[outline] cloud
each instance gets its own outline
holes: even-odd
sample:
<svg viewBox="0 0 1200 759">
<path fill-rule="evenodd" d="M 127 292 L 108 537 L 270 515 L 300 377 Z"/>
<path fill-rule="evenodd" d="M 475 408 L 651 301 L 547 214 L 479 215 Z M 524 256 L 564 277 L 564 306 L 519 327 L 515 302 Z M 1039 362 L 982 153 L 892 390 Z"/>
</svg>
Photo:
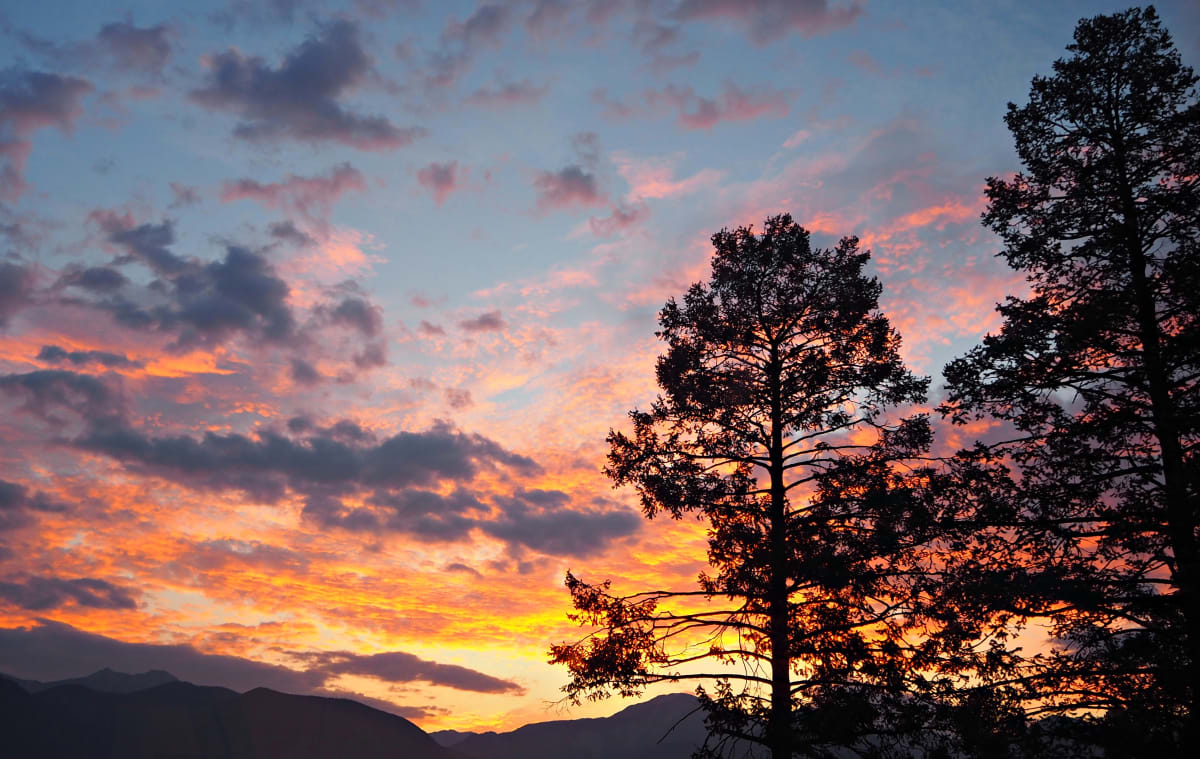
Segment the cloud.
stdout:
<svg viewBox="0 0 1200 759">
<path fill-rule="evenodd" d="M 828 0 L 682 0 L 674 14 L 681 21 L 697 20 L 733 21 L 745 27 L 750 38 L 760 45 L 794 32 L 807 37 L 826 33 L 853 24 L 864 11 L 858 2 L 832 6 Z"/>
<path fill-rule="evenodd" d="M 323 428 L 302 417 L 289 423 L 290 436 L 263 429 L 251 435 L 208 432 L 201 436 L 152 436 L 117 421 L 100 419 L 69 443 L 78 449 L 114 459 L 135 475 L 159 477 L 199 492 L 239 491 L 255 502 L 277 503 L 292 493 L 303 500 L 303 518 L 322 527 L 372 534 L 400 533 L 430 543 L 463 540 L 475 530 L 509 544 L 510 549 L 591 555 L 639 529 L 641 521 L 634 512 L 605 502 L 577 506 L 565 491 L 518 489 L 509 496 L 479 494 L 467 489 L 484 472 L 501 478 L 538 476 L 543 470 L 538 463 L 478 434 L 466 433 L 441 420 L 422 432 L 404 431 L 381 439 L 348 420 Z"/>
<path fill-rule="evenodd" d="M 693 193 L 717 185 L 724 176 L 723 172 L 712 169 L 702 169 L 688 178 L 675 179 L 675 167 L 684 156 L 682 153 L 664 157 L 640 158 L 619 152 L 612 156 L 619 173 L 629 185 L 628 199 L 635 200 L 669 198 Z"/>
<path fill-rule="evenodd" d="M 450 407 L 456 409 L 461 409 L 469 407 L 474 403 L 473 399 L 469 390 L 457 388 L 445 388 L 444 393 L 445 400 Z"/>
<path fill-rule="evenodd" d="M 635 227 L 645 221 L 649 216 L 649 207 L 644 203 L 629 205 L 623 203 L 612 207 L 610 216 L 605 218 L 589 217 L 589 225 L 593 234 L 599 237 L 608 237 Z"/>
<path fill-rule="evenodd" d="M 23 484 L 0 480 L 0 533 L 13 530 L 32 524 L 35 520 L 35 513 L 60 513 L 66 510 L 65 506 L 42 493 L 33 491 Z"/>
<path fill-rule="evenodd" d="M 169 250 L 175 239 L 171 222 L 135 224 L 130 216 L 95 210 L 91 215 L 107 233 L 106 240 L 129 254 L 115 263 L 139 260 L 162 278 L 138 292 L 136 298 L 113 292 L 86 304 L 109 312 L 118 323 L 128 328 L 163 331 L 174 335 L 170 348 L 180 350 L 219 345 L 239 335 L 249 335 L 270 343 L 285 343 L 297 337 L 295 319 L 288 302 L 290 288 L 267 259 L 259 253 L 237 245 L 227 245 L 224 259 L 208 262 L 182 258 Z M 66 283 L 77 285 L 82 274 L 73 274 Z"/>
<path fill-rule="evenodd" d="M 501 108 L 534 105 L 541 101 L 550 90 L 550 84 L 536 85 L 527 78 L 516 82 L 508 82 L 492 88 L 484 87 L 478 88 L 466 98 L 465 103 L 472 105 L 494 108 Z"/>
<path fill-rule="evenodd" d="M 358 675 L 395 683 L 402 683 L 418 681 L 459 690 L 484 693 L 504 693 L 523 694 L 526 690 L 516 683 L 491 676 L 481 672 L 457 665 L 443 664 L 426 660 L 405 652 L 389 652 L 366 655 L 361 655 L 348 652 L 332 652 L 313 657 L 315 669 L 330 676 L 345 675 Z"/>
<path fill-rule="evenodd" d="M 108 293 L 118 290 L 128 283 L 128 278 L 117 269 L 105 266 L 89 267 L 84 268 L 76 264 L 72 264 L 65 268 L 59 279 L 59 285 L 78 287 L 93 293 Z"/>
<path fill-rule="evenodd" d="M 465 332 L 474 333 L 496 331 L 501 331 L 506 327 L 506 323 L 503 319 L 499 310 L 484 313 L 476 317 L 458 322 L 460 326 Z"/>
<path fill-rule="evenodd" d="M 0 329 L 7 328 L 10 319 L 27 306 L 32 303 L 32 292 L 35 280 L 33 266 L 6 261 L 0 261 Z"/>
<path fill-rule="evenodd" d="M 242 693 L 261 686 L 283 692 L 313 695 L 343 694 L 328 687 L 326 682 L 343 674 L 358 674 L 391 683 L 421 682 L 471 692 L 494 693 L 524 693 L 521 685 L 457 665 L 442 664 L 397 651 L 372 654 L 357 654 L 345 651 L 292 653 L 292 658 L 307 665 L 304 669 L 293 669 L 234 656 L 205 653 L 188 644 L 131 643 L 81 630 L 61 622 L 41 619 L 32 627 L 0 628 L 0 670 L 18 677 L 48 681 L 77 677 L 106 667 L 125 672 L 141 672 L 154 669 L 164 670 L 185 681 L 200 685 L 225 687 Z M 397 712 L 405 708 L 382 702 L 373 703 Z"/>
<path fill-rule="evenodd" d="M 170 56 L 171 50 L 168 28 L 164 25 L 142 28 L 126 22 L 117 22 L 104 25 L 97 35 L 97 40 L 102 49 L 110 56 L 119 68 L 140 70 L 156 73 L 160 73 Z"/>
<path fill-rule="evenodd" d="M 458 165 L 456 161 L 444 163 L 432 163 L 418 170 L 417 175 L 418 183 L 423 187 L 433 193 L 436 205 L 441 206 L 447 196 L 457 189 L 458 171 Z"/>
<path fill-rule="evenodd" d="M 733 122 L 751 120 L 765 116 L 781 117 L 786 115 L 789 109 L 788 96 L 785 92 L 769 90 L 761 92 L 747 91 L 730 82 L 726 82 L 720 95 L 713 98 L 698 96 L 692 88 L 669 85 L 660 91 L 650 90 L 643 94 L 650 107 L 665 106 L 677 111 L 679 125 L 687 129 L 698 130 L 708 130 L 723 122 Z"/>
<path fill-rule="evenodd" d="M 441 35 L 439 48 L 431 54 L 425 76 L 427 87 L 434 88 L 450 87 L 464 73 L 481 48 L 500 46 L 503 35 L 512 24 L 513 12 L 507 5 L 485 3 L 478 6 L 466 20 L 461 22 L 454 18 L 448 21 Z"/>
<path fill-rule="evenodd" d="M 383 325 L 382 310 L 377 306 L 370 303 L 362 297 L 352 297 L 343 298 L 335 307 L 328 311 L 330 321 L 334 324 L 350 327 L 358 331 L 366 337 L 374 337 L 380 333 Z"/>
<path fill-rule="evenodd" d="M 418 329 L 418 333 L 423 336 L 428 337 L 445 336 L 445 330 L 442 326 L 423 320 L 419 324 Z"/>
<path fill-rule="evenodd" d="M 293 380 L 299 384 L 304 385 L 313 385 L 318 383 L 323 379 L 319 371 L 308 362 L 300 358 L 293 358 L 290 362 L 290 374 Z"/>
<path fill-rule="evenodd" d="M 170 182 L 169 187 L 172 193 L 173 198 L 168 208 L 180 208 L 199 204 L 201 200 L 198 188 L 180 183 L 174 182 Z"/>
<path fill-rule="evenodd" d="M 366 183 L 361 173 L 348 162 L 330 169 L 325 175 L 306 177 L 292 174 L 280 182 L 264 183 L 247 178 L 224 182 L 220 192 L 221 202 L 231 202 L 242 199 L 254 200 L 269 208 L 285 210 L 298 215 L 314 227 L 325 229 L 334 203 L 344 194 L 351 191 L 366 191 Z"/>
<path fill-rule="evenodd" d="M 561 209 L 576 206 L 590 206 L 601 205 L 606 202 L 606 196 L 598 190 L 595 176 L 578 165 L 569 165 L 555 172 L 545 171 L 539 173 L 534 180 L 534 186 L 537 192 L 537 206 L 539 210 Z"/>
<path fill-rule="evenodd" d="M 521 490 L 509 497 L 497 499 L 503 513 L 500 517 L 480 523 L 480 527 L 485 533 L 510 543 L 547 554 L 586 557 L 604 551 L 613 540 L 629 536 L 641 529 L 643 521 L 639 515 L 624 508 L 601 505 L 585 509 L 573 509 L 565 508 L 570 498 L 565 492 L 554 490 Z"/>
<path fill-rule="evenodd" d="M 96 578 L 84 578 L 64 579 L 53 577 L 34 576 L 18 581 L 0 581 L 0 600 L 29 611 L 43 611 L 73 604 L 80 607 L 113 610 L 130 610 L 138 608 L 133 591 Z"/>
<path fill-rule="evenodd" d="M 188 267 L 187 262 L 170 251 L 168 247 L 175 242 L 173 224 L 169 219 L 157 224 L 150 223 L 136 224 L 131 216 L 101 209 L 92 211 L 88 218 L 97 223 L 105 233 L 107 242 L 122 248 L 134 259 L 140 260 L 158 274 L 168 276 L 179 274 Z"/>
<path fill-rule="evenodd" d="M 363 370 L 385 366 L 387 363 L 387 354 L 385 342 L 373 342 L 365 345 L 362 350 L 354 355 L 352 360 L 354 364 L 358 369 Z"/>
<path fill-rule="evenodd" d="M 268 226 L 268 234 L 277 240 L 300 248 L 314 246 L 317 242 L 312 236 L 301 230 L 290 219 L 285 221 L 272 223 Z"/>
<path fill-rule="evenodd" d="M 205 433 L 200 439 L 187 436 L 152 437 L 122 424 L 96 425 L 73 442 L 77 448 L 111 457 L 133 472 L 162 477 L 199 491 L 238 490 L 262 502 L 275 503 L 290 490 L 310 497 L 310 510 L 322 517 L 331 515 L 327 504 L 312 506 L 318 501 L 370 490 L 383 492 L 472 481 L 481 470 L 508 470 L 523 474 L 537 474 L 541 467 L 529 458 L 511 452 L 482 435 L 462 432 L 443 421 L 422 432 L 402 432 L 379 441 L 348 440 L 334 430 L 319 430 L 302 437 L 289 437 L 263 430 L 253 435 Z"/>
<path fill-rule="evenodd" d="M 29 373 L 0 375 L 0 394 L 22 401 L 21 410 L 33 416 L 54 423 L 62 423 L 57 411 L 69 411 L 75 416 L 93 425 L 105 425 L 117 423 L 126 416 L 126 404 L 122 395 L 99 378 L 64 370 L 38 370 Z"/>
<path fill-rule="evenodd" d="M 340 20 L 322 26 L 318 35 L 309 37 L 285 57 L 277 68 L 257 56 L 246 56 L 234 49 L 210 56 L 208 81 L 205 86 L 190 93 L 192 100 L 208 108 L 235 112 L 244 119 L 234 128 L 234 136 L 248 140 L 292 139 L 311 142 L 329 140 L 364 150 L 388 150 L 402 147 L 425 135 L 426 131 L 419 127 L 399 128 L 382 115 L 360 115 L 346 109 L 339 99 L 365 81 L 372 68 L 371 60 L 359 41 L 357 26 L 348 21 Z"/>
<path fill-rule="evenodd" d="M 79 351 L 68 351 L 58 345 L 43 345 L 36 358 L 40 361 L 48 363 L 69 363 L 75 366 L 85 366 L 93 364 L 98 364 L 107 368 L 132 368 L 142 366 L 141 362 L 134 361 L 123 355 L 109 352 L 93 350 Z"/>
<path fill-rule="evenodd" d="M 0 200 L 16 201 L 25 189 L 24 169 L 32 148 L 31 135 L 37 130 L 48 127 L 56 127 L 64 132 L 70 132 L 82 110 L 82 98 L 94 89 L 91 83 L 79 78 L 29 70 L 10 69 L 0 72 Z"/>
</svg>

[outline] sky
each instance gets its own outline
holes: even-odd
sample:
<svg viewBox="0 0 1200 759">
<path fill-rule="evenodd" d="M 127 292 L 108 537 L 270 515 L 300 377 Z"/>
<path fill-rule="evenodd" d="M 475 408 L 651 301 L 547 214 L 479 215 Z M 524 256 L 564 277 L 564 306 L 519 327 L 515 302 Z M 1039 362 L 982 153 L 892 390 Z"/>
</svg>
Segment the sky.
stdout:
<svg viewBox="0 0 1200 759">
<path fill-rule="evenodd" d="M 713 233 L 788 211 L 822 247 L 858 235 L 884 288 L 880 305 L 904 338 L 904 358 L 938 388 L 941 367 L 999 324 L 992 307 L 1023 284 L 997 257 L 999 241 L 979 224 L 985 179 L 1020 170 L 1002 115 L 1064 51 L 1078 18 L 1126 8 L 1109 2 L 839 2 L 835 0 L 495 0 L 491 2 L 242 0 L 0 3 L 0 672 L 49 681 L 109 667 L 134 673 L 158 667 L 195 683 L 351 696 L 434 729 L 510 729 L 530 721 L 607 714 L 629 704 L 616 700 L 567 709 L 560 701 L 568 672 L 547 663 L 549 645 L 575 638 L 564 571 L 626 590 L 691 587 L 704 564 L 704 524 L 643 519 L 632 491 L 614 490 L 603 474 L 607 432 L 655 398 L 656 312 L 707 274 Z M 1200 9 L 1186 0 L 1156 6 L 1188 64 L 1200 64 Z M 953 447 L 967 431 L 941 431 L 939 446 Z"/>
</svg>

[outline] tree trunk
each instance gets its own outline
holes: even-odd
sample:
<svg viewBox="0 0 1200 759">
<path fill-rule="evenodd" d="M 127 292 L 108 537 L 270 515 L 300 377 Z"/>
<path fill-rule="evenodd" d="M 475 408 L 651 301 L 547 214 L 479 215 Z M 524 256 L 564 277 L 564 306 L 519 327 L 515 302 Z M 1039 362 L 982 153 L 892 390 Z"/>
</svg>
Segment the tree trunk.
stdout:
<svg viewBox="0 0 1200 759">
<path fill-rule="evenodd" d="M 769 602 L 772 676 L 771 709 L 767 729 L 767 735 L 772 759 L 792 759 L 791 725 L 790 636 L 789 632 L 787 558 L 786 493 L 784 482 L 782 399 L 781 380 L 777 351 L 773 346 L 771 361 L 771 422 L 770 461 L 771 495 L 770 518 L 770 559 Z"/>
<path fill-rule="evenodd" d="M 1141 235 L 1132 191 L 1122 177 L 1123 230 L 1133 288 L 1153 429 L 1161 451 L 1168 540 L 1175 560 L 1174 581 L 1178 588 L 1184 620 L 1185 645 L 1189 658 L 1187 667 L 1190 672 L 1190 712 L 1184 745 L 1200 744 L 1200 681 L 1200 565 L 1195 537 L 1195 520 L 1188 496 L 1187 477 L 1168 368 L 1164 365 L 1155 298 L 1146 274 L 1146 259 L 1141 246 Z"/>
</svg>

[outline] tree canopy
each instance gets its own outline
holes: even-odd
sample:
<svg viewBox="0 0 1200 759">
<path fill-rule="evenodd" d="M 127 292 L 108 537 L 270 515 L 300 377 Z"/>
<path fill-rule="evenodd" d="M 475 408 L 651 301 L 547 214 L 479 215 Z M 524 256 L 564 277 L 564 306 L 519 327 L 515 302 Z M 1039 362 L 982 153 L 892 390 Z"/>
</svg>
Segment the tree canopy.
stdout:
<svg viewBox="0 0 1200 759">
<path fill-rule="evenodd" d="M 658 336 L 667 346 L 656 367 L 661 393 L 648 409 L 631 411 L 632 432 L 611 431 L 607 473 L 617 485 L 633 485 L 647 517 L 695 515 L 708 523 L 708 571 L 693 590 L 653 589 L 618 596 L 608 582 L 588 583 L 567 573 L 578 622 L 595 628 L 581 640 L 552 647 L 552 661 L 568 665 L 572 679 L 565 689 L 571 698 L 637 694 L 651 682 L 698 680 L 712 736 L 707 751 L 715 756 L 737 739 L 766 746 L 776 759 L 822 746 L 843 745 L 876 751 L 904 727 L 889 708 L 919 689 L 911 641 L 913 577 L 921 575 L 930 522 L 920 490 L 920 457 L 930 442 L 928 419 L 919 413 L 895 418 L 896 409 L 924 401 L 928 380 L 911 374 L 899 356 L 900 337 L 878 310 L 879 282 L 862 271 L 870 256 L 850 237 L 831 248 L 813 247 L 808 232 L 785 215 L 768 218 L 761 234 L 747 226 L 713 235 L 712 278 L 662 307 Z"/>
</svg>

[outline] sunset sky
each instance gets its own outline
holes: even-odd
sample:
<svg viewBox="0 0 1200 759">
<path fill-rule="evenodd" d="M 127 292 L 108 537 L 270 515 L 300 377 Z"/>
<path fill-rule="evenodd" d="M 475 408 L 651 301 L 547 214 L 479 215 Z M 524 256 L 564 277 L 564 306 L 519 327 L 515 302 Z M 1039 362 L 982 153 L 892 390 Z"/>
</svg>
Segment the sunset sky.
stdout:
<svg viewBox="0 0 1200 759">
<path fill-rule="evenodd" d="M 159 668 L 196 683 L 348 695 L 434 728 L 509 729 L 530 721 L 612 713 L 620 700 L 567 710 L 552 706 L 568 673 L 546 663 L 549 644 L 575 637 L 564 570 L 630 590 L 690 586 L 703 564 L 703 524 L 642 519 L 632 493 L 613 489 L 602 473 L 606 432 L 655 397 L 656 311 L 707 273 L 712 233 L 788 211 L 824 246 L 857 234 L 885 288 L 881 304 L 904 337 L 906 359 L 938 387 L 941 367 L 997 324 L 992 306 L 1022 283 L 996 256 L 998 241 L 979 225 L 984 179 L 1020 168 L 1002 119 L 1007 101 L 1025 102 L 1030 80 L 1063 54 L 1078 18 L 1127 8 L 1111 2 L 838 2 L 834 0 L 518 0 L 507 2 L 224 0 L 168 4 L 52 1 L 0 3 L 0 672 L 37 679 Z M 1200 64 L 1200 9 L 1188 0 L 1156 5 L 1188 64 Z"/>
</svg>

